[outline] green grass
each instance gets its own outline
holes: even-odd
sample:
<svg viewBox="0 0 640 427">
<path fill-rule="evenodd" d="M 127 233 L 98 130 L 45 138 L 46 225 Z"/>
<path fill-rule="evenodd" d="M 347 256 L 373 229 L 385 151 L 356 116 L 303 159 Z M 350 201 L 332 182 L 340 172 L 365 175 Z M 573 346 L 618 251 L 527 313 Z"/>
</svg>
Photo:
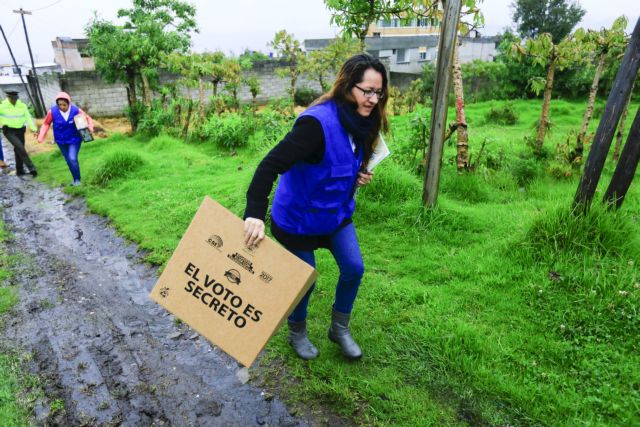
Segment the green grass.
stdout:
<svg viewBox="0 0 640 427">
<path fill-rule="evenodd" d="M 309 307 L 310 338 L 320 348 L 320 358 L 307 363 L 295 358 L 285 340 L 286 330 L 280 330 L 267 346 L 268 377 L 284 362 L 289 375 L 272 379 L 288 392 L 289 401 L 321 405 L 365 425 L 632 425 L 640 423 L 640 319 L 639 231 L 640 191 L 635 181 L 621 211 L 614 215 L 596 205 L 590 215 L 576 218 L 568 212 L 577 184 L 578 173 L 557 181 L 548 173 L 548 166 L 533 160 L 523 140 L 539 117 L 540 101 L 514 101 L 520 120 L 513 126 L 486 124 L 485 113 L 501 102 L 493 101 L 467 106 L 471 153 L 476 156 L 483 138 L 488 141 L 484 156 L 491 159 L 491 167 L 480 166 L 473 175 L 457 175 L 452 144 L 445 149 L 438 208 L 425 212 L 421 207 L 422 180 L 389 159 L 378 167 L 372 184 L 359 192 L 355 221 L 367 271 L 353 312 L 353 332 L 366 354 L 360 363 L 347 363 L 326 336 L 338 271 L 329 252 L 319 250 L 317 260 L 320 277 Z M 148 260 L 160 264 L 167 260 L 206 193 L 240 216 L 244 210 L 245 192 L 257 164 L 265 153 L 259 134 L 233 157 L 210 144 L 190 145 L 164 136 L 148 141 L 120 136 L 82 146 L 81 165 L 87 183 L 114 152 L 129 152 L 143 160 L 133 173 L 109 181 L 104 187 L 89 185 L 68 190 L 85 197 L 92 210 L 110 217 L 116 229 L 148 251 Z M 551 115 L 554 126 L 545 143 L 551 153 L 581 121 L 584 104 L 554 100 Z M 35 158 L 43 179 L 55 185 L 69 181 L 69 173 L 59 155 L 45 154 Z M 393 135 L 387 140 L 393 153 L 408 142 L 410 117 L 392 117 Z M 606 186 L 613 168 L 609 161 L 601 182 Z"/>
<path fill-rule="evenodd" d="M 6 426 L 28 426 L 28 411 L 25 404 L 20 400 L 20 396 L 22 389 L 19 380 L 22 374 L 22 364 L 18 355 L 11 352 L 6 352 L 0 349 L 0 415 L 1 425 Z M 0 331 L 3 327 L 3 319 L 7 312 L 16 304 L 18 299 L 16 290 L 6 284 L 10 276 L 8 269 L 9 258 L 4 251 L 3 243 L 7 236 L 4 228 L 4 224 L 0 220 Z"/>
</svg>

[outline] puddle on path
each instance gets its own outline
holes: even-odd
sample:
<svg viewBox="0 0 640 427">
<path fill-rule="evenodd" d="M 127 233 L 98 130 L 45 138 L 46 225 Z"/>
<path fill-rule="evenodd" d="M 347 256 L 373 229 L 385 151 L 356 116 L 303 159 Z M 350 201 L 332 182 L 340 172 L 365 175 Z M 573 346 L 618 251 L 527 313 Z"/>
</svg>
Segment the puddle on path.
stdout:
<svg viewBox="0 0 640 427">
<path fill-rule="evenodd" d="M 49 405 L 37 405 L 37 424 L 78 425 L 175 426 L 249 426 L 254 425 L 287 426 L 307 425 L 307 421 L 291 416 L 283 403 L 246 382 L 246 374 L 236 362 L 184 325 L 174 322 L 174 318 L 147 297 L 156 279 L 156 270 L 140 263 L 141 255 L 136 248 L 116 235 L 105 219 L 88 213 L 81 199 L 73 199 L 60 191 L 30 180 L 2 174 L 0 178 L 0 201 L 7 227 L 13 236 L 7 246 L 22 259 L 13 279 L 20 291 L 20 302 L 13 317 L 7 319 L 6 329 L 0 339 L 0 346 L 18 347 L 33 354 L 33 369 L 48 379 L 45 394 L 65 400 L 65 412 L 55 417 L 47 413 Z"/>
</svg>

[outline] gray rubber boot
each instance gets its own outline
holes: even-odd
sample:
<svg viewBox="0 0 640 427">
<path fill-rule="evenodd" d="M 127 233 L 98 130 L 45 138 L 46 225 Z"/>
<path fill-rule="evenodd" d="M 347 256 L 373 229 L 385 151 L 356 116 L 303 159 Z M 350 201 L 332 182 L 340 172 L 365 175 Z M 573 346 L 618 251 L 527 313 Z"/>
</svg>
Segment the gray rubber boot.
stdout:
<svg viewBox="0 0 640 427">
<path fill-rule="evenodd" d="M 356 360 L 362 358 L 362 351 L 351 335 L 349 328 L 350 314 L 341 313 L 333 309 L 332 314 L 332 321 L 328 332 L 328 336 L 330 340 L 340 345 L 342 352 L 347 359 Z"/>
<path fill-rule="evenodd" d="M 288 341 L 300 358 L 307 360 L 315 359 L 319 355 L 319 351 L 317 349 L 310 341 L 307 336 L 306 329 L 306 321 L 297 322 L 289 320 L 288 322 L 289 330 Z"/>
</svg>

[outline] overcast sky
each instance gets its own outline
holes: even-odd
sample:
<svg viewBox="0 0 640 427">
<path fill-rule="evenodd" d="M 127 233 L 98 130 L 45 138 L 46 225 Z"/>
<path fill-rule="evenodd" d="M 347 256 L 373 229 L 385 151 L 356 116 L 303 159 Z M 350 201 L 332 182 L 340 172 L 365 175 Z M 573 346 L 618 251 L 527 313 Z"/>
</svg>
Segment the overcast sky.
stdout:
<svg viewBox="0 0 640 427">
<path fill-rule="evenodd" d="M 199 33 L 193 36 L 193 51 L 220 50 L 226 53 L 241 53 L 245 48 L 269 52 L 267 44 L 278 30 L 285 29 L 299 39 L 332 37 L 338 33 L 338 28 L 329 25 L 330 15 L 321 0 L 195 0 Z M 0 24 L 7 35 L 12 48 L 19 63 L 25 63 L 29 61 L 20 15 L 11 12 L 16 9 L 32 10 L 33 14 L 25 16 L 30 39 L 36 62 L 53 62 L 51 43 L 57 35 L 78 38 L 84 37 L 84 27 L 91 19 L 95 10 L 102 18 L 115 21 L 117 10 L 131 6 L 131 0 L 0 0 Z M 625 14 L 630 21 L 627 31 L 632 31 L 639 14 L 638 0 L 579 0 L 580 4 L 587 12 L 579 26 L 596 29 L 609 27 L 616 17 Z M 484 0 L 480 6 L 486 19 L 483 35 L 494 35 L 511 25 L 511 0 Z M 0 63 L 5 64 L 12 62 L 4 41 L 0 40 Z"/>
</svg>

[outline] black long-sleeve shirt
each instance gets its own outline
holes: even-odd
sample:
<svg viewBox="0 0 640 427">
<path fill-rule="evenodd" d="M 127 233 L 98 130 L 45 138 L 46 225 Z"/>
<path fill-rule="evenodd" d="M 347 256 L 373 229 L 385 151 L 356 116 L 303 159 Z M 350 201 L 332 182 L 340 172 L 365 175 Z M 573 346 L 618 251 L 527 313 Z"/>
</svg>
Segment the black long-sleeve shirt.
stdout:
<svg viewBox="0 0 640 427">
<path fill-rule="evenodd" d="M 264 221 L 268 209 L 269 197 L 277 177 L 290 169 L 295 163 L 302 162 L 316 164 L 321 162 L 324 156 L 326 144 L 322 126 L 316 118 L 309 116 L 303 116 L 296 121 L 291 131 L 267 155 L 258 166 L 247 192 L 247 203 L 244 218 L 253 217 Z M 287 248 L 302 250 L 313 250 L 320 247 L 330 248 L 329 236 L 306 236 L 289 234 L 271 220 L 271 230 L 275 238 Z M 349 217 L 341 226 L 346 225 L 352 221 Z"/>
</svg>

